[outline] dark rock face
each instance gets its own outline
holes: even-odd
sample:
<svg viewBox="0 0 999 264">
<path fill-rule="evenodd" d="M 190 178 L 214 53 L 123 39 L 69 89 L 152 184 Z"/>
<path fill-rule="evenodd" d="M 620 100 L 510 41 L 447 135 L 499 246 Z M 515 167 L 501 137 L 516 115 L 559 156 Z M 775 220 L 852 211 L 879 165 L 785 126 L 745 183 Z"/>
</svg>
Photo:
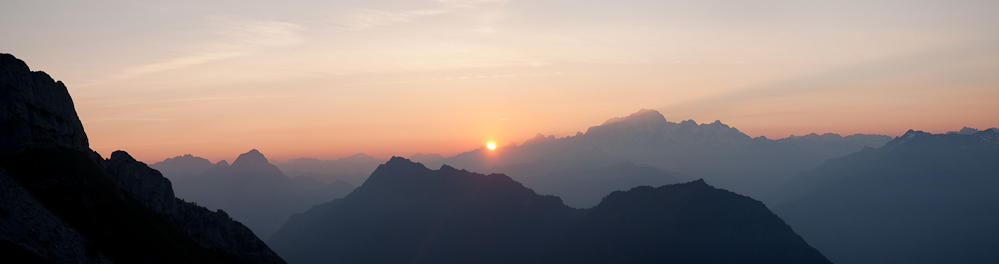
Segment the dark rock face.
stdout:
<svg viewBox="0 0 999 264">
<path fill-rule="evenodd" d="M 8 255 L 9 250 L 0 250 L 5 253 L 2 261 L 10 261 L 10 263 L 38 263 L 48 261 L 52 263 L 112 263 L 107 258 L 98 252 L 89 249 L 92 245 L 86 238 L 50 211 L 27 190 L 11 176 L 0 170 L 0 200 L 2 204 L 0 208 L 0 241 L 8 241 L 10 247 L 18 247 L 23 251 L 22 255 L 33 255 L 34 258 L 11 259 Z"/>
<path fill-rule="evenodd" d="M 32 72 L 24 62 L 9 54 L 0 54 L 0 104 L 0 136 L 0 155 L 17 153 L 30 148 L 65 148 L 89 152 L 89 144 L 81 122 L 78 117 L 67 89 L 63 83 L 55 81 L 44 72 Z"/>
<path fill-rule="evenodd" d="M 807 240 L 837 263 L 995 263 L 999 260 L 999 224 L 999 186 L 999 134 L 992 130 L 979 131 L 969 135 L 960 133 L 933 134 L 912 130 L 877 149 L 869 148 L 842 158 L 830 160 L 814 170 L 803 173 L 780 192 L 791 201 L 774 209 Z"/>
<path fill-rule="evenodd" d="M 110 158 L 105 161 L 105 170 L 114 180 L 137 199 L 154 211 L 161 214 L 167 214 L 177 211 L 173 190 L 171 186 L 171 182 L 165 178 L 157 171 L 150 168 L 144 164 L 135 160 L 128 153 L 119 150 L 112 153 Z"/>
<path fill-rule="evenodd" d="M 107 173 L 120 185 L 144 204 L 152 209 L 196 240 L 202 245 L 214 251 L 221 252 L 225 257 L 238 263 L 283 263 L 284 261 L 257 237 L 253 233 L 249 228 L 231 218 L 224 212 L 220 210 L 213 212 L 203 207 L 175 198 L 169 180 L 164 177 L 157 171 L 136 160 L 123 151 L 115 151 L 105 163 Z"/>
<path fill-rule="evenodd" d="M 151 169 L 133 159 L 126 152 L 116 152 L 106 161 L 89 149 L 87 139 L 65 86 L 41 72 L 31 72 L 23 62 L 8 54 L 0 54 L 0 173 L 0 246 L 4 254 L 3 261 L 35 263 L 284 263 L 248 230 L 221 212 L 212 212 L 177 199 L 173 195 L 170 182 Z"/>
<path fill-rule="evenodd" d="M 402 158 L 394 157 L 375 171 L 364 184 L 347 196 L 294 216 L 268 242 L 293 263 L 401 263 L 725 263 L 829 263 L 820 253 L 809 246 L 760 202 L 726 191 L 714 188 L 701 181 L 655 188 L 641 187 L 625 192 L 616 192 L 591 209 L 574 209 L 564 205 L 558 197 L 538 195 L 503 174 L 481 175 L 443 165 L 440 170 L 431 170 Z"/>
</svg>

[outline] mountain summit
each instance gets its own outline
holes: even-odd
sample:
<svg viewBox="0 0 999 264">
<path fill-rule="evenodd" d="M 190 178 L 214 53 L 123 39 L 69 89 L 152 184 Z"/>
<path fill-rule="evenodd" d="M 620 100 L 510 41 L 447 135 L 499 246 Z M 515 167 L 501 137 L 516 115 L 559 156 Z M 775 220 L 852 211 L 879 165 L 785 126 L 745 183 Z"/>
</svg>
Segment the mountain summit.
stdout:
<svg viewBox="0 0 999 264">
<path fill-rule="evenodd" d="M 13 154 L 32 148 L 66 148 L 81 151 L 89 151 L 89 143 L 81 122 L 78 117 L 71 98 L 65 85 L 60 81 L 55 81 L 47 74 L 40 71 L 32 72 L 27 64 L 10 54 L 0 53 L 0 97 L 0 131 L 0 154 Z"/>
<path fill-rule="evenodd" d="M 400 157 L 394 157 L 374 171 L 365 183 L 344 198 L 314 207 L 303 213 L 294 215 L 268 242 L 285 257 L 296 263 L 643 263 L 829 263 L 820 253 L 809 246 L 759 201 L 709 186 L 703 181 L 657 187 L 642 187 L 613 193 L 592 209 L 574 209 L 562 204 L 558 197 L 539 195 L 503 174 L 479 174 L 444 166 L 435 171 Z"/>
<path fill-rule="evenodd" d="M 15 263 L 285 263 L 248 229 L 221 211 L 214 212 L 174 197 L 169 180 L 123 151 L 115 151 L 107 161 L 88 148 L 89 144 L 66 87 L 42 72 L 31 72 L 25 63 L 8 54 L 0 54 L 0 188 L 0 252 L 4 252 L 3 260 Z"/>
</svg>

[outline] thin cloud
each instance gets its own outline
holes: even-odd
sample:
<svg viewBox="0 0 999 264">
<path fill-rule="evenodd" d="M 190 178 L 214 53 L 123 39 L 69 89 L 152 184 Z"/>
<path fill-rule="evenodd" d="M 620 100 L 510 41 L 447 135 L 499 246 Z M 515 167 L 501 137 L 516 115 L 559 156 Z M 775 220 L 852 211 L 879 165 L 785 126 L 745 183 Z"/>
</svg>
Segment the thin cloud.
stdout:
<svg viewBox="0 0 999 264">
<path fill-rule="evenodd" d="M 215 34 L 221 38 L 215 41 L 202 43 L 194 46 L 187 51 L 188 55 L 184 55 L 156 62 L 129 67 L 98 80 L 78 85 L 83 87 L 101 84 L 111 81 L 130 79 L 160 72 L 169 71 L 227 59 L 247 56 L 266 49 L 294 46 L 303 43 L 304 39 L 299 33 L 303 27 L 299 25 L 287 22 L 218 17 L 208 17 L 209 25 L 218 28 Z"/>
<path fill-rule="evenodd" d="M 399 81 L 379 82 L 373 82 L 353 83 L 341 85 L 342 86 L 353 86 L 374 85 L 397 84 L 403 84 L 418 83 L 438 81 L 464 80 L 469 79 L 501 78 L 520 77 L 552 76 L 553 75 L 562 75 L 565 73 L 558 72 L 553 73 L 524 74 L 491 75 L 464 76 L 452 77 L 448 77 L 424 79 Z"/>
<path fill-rule="evenodd" d="M 381 26 L 413 21 L 420 18 L 451 13 L 464 9 L 468 9 L 475 8 L 483 4 L 508 2 L 508 0 L 438 0 L 439 7 L 427 9 L 418 9 L 395 12 L 374 9 L 362 8 L 356 8 L 346 13 L 346 21 L 336 22 L 353 31 L 359 31 Z"/>
<path fill-rule="evenodd" d="M 410 21 L 419 17 L 430 16 L 452 12 L 453 10 L 440 9 L 434 10 L 413 10 L 401 12 L 392 12 L 370 9 L 355 9 L 347 15 L 349 19 L 345 22 L 341 23 L 350 30 L 358 31 L 368 29 L 374 27 Z"/>
</svg>

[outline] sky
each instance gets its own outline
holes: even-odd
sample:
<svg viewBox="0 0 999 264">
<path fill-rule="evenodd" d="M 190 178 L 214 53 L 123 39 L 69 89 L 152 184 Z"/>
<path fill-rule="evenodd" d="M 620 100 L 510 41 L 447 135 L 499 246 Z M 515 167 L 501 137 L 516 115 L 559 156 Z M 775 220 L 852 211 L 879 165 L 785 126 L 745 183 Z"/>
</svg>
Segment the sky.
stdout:
<svg viewBox="0 0 999 264">
<path fill-rule="evenodd" d="M 214 160 L 228 159 L 255 148 L 276 161 L 306 156 L 329 159 L 363 153 L 379 157 L 408 156 L 418 152 L 451 155 L 482 147 L 489 141 L 518 144 L 538 134 L 568 136 L 613 117 L 625 116 L 643 108 L 659 110 L 670 121 L 694 120 L 702 124 L 719 120 L 750 135 L 775 138 L 812 133 L 867 133 L 897 136 L 910 129 L 941 133 L 966 126 L 983 129 L 999 125 L 999 1 L 773 1 L 707 0 L 703 1 L 639 0 L 591 1 L 515 0 L 351 0 L 339 1 L 4 1 L 0 7 L 0 52 L 12 54 L 67 84 L 94 150 L 106 156 L 119 148 L 148 163 L 188 153 Z"/>
</svg>

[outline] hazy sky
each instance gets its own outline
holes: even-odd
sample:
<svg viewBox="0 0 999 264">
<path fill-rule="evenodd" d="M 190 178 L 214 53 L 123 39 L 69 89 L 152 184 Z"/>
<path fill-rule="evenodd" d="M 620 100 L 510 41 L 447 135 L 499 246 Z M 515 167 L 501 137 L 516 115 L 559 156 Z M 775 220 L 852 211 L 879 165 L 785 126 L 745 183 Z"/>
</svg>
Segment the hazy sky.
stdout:
<svg viewBox="0 0 999 264">
<path fill-rule="evenodd" d="M 999 1 L 667 1 L 432 0 L 420 1 L 358 1 L 86 1 L 4 1 L 0 6 L 0 52 L 10 53 L 67 84 L 94 149 L 105 155 L 119 148 L 148 163 L 189 152 L 218 162 L 254 148 L 277 160 L 301 157 L 335 158 L 361 152 L 380 157 L 432 152 L 450 155 L 482 146 L 489 140 L 520 143 L 538 133 L 566 136 L 644 107 L 659 110 L 671 121 L 693 119 L 704 124 L 718 119 L 750 135 L 777 138 L 814 132 L 899 134 L 910 128 L 939 133 L 967 126 L 985 128 L 999 125 Z"/>
</svg>

